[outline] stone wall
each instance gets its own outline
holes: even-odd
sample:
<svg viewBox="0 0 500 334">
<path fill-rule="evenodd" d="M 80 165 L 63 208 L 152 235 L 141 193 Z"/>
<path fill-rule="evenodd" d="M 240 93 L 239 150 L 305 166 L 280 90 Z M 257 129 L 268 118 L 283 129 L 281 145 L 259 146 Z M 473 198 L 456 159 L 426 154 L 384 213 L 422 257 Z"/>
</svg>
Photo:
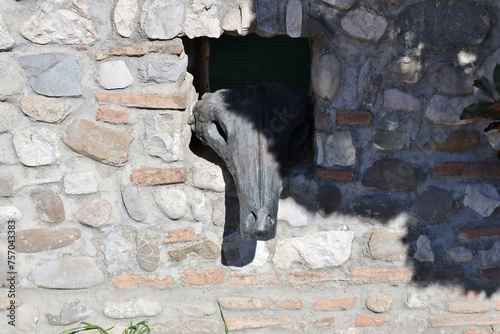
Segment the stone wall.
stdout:
<svg viewBox="0 0 500 334">
<path fill-rule="evenodd" d="M 252 0 L 228 1 L 204 0 L 128 0 L 106 1 L 70 0 L 0 0 L 0 256 L 0 320 L 1 333 L 57 333 L 83 320 L 107 326 L 117 325 L 114 334 L 129 323 L 148 318 L 154 333 L 223 333 L 219 302 L 232 333 L 500 333 L 500 209 L 500 165 L 483 129 L 488 122 L 459 120 L 462 108 L 486 97 L 470 85 L 478 75 L 491 76 L 494 65 L 500 61 L 500 9 L 498 1 L 398 0 Z M 237 218 L 233 185 L 225 169 L 190 152 L 190 112 L 197 99 L 181 37 L 219 37 L 223 32 L 242 36 L 254 32 L 266 37 L 283 34 L 313 38 L 311 78 L 315 103 L 315 168 L 297 167 L 289 174 L 284 191 L 290 196 L 280 201 L 278 237 L 270 242 L 241 241 L 238 234 L 224 233 L 224 225 Z M 15 255 L 8 264 L 7 255 L 15 229 Z M 15 328 L 8 323 L 14 314 Z M 498 139 L 491 137 L 498 150 Z"/>
</svg>

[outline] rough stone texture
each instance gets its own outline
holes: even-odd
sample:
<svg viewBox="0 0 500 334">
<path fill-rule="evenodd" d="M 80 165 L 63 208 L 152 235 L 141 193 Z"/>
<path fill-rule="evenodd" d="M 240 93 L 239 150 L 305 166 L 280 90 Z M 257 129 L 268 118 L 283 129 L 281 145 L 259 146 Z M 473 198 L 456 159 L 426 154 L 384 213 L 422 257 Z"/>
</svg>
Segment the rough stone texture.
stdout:
<svg viewBox="0 0 500 334">
<path fill-rule="evenodd" d="M 490 249 L 484 250 L 478 252 L 477 256 L 479 259 L 481 265 L 485 267 L 491 267 L 500 265 L 500 242 L 497 242 L 493 244 L 493 245 Z"/>
<path fill-rule="evenodd" d="M 303 11 L 302 4 L 300 0 L 291 0 L 287 3 L 285 21 L 286 19 L 286 29 L 287 35 L 293 38 L 300 37 L 302 32 Z"/>
<path fill-rule="evenodd" d="M 19 58 L 19 63 L 25 71 L 28 82 L 32 89 L 38 94 L 53 97 L 76 97 L 82 95 L 82 83 L 81 85 L 82 75 L 81 70 L 75 55 L 71 55 L 56 53 L 47 53 L 43 54 L 23 56 Z"/>
<path fill-rule="evenodd" d="M 306 209 L 301 206 L 298 206 L 293 198 L 289 197 L 290 198 L 280 199 L 279 201 L 278 212 L 277 217 L 279 222 L 282 221 L 293 227 L 298 227 L 307 226 L 309 218 Z"/>
<path fill-rule="evenodd" d="M 23 97 L 21 101 L 21 110 L 28 116 L 32 119 L 36 121 L 40 121 L 48 123 L 58 123 L 62 121 L 69 115 L 72 110 L 68 105 L 59 99 L 46 97 L 37 95 L 29 95 Z"/>
<path fill-rule="evenodd" d="M 5 224 L 6 223 L 11 220 L 18 222 L 22 217 L 22 215 L 20 211 L 17 207 L 13 206 L 0 206 L 0 222 Z"/>
<path fill-rule="evenodd" d="M 139 231 L 136 237 L 137 256 L 137 260 L 141 268 L 146 271 L 151 272 L 155 271 L 158 267 L 160 260 L 160 249 L 156 244 L 158 240 L 153 230 Z"/>
<path fill-rule="evenodd" d="M 74 119 L 67 127 L 63 136 L 63 142 L 71 149 L 76 152 L 94 160 L 107 164 L 115 166 L 122 165 L 127 162 L 128 158 L 129 146 L 134 138 L 129 133 L 104 126 L 98 124 L 84 119 Z M 108 143 L 104 147 L 102 143 Z"/>
<path fill-rule="evenodd" d="M 388 159 L 386 160 L 379 160 L 374 162 L 370 168 L 366 172 L 363 178 L 362 184 L 366 187 L 370 187 L 388 191 L 402 191 L 416 188 L 423 180 L 419 171 L 405 162 L 400 160 L 394 160 Z"/>
<path fill-rule="evenodd" d="M 279 32 L 280 29 L 279 24 L 279 5 L 277 0 L 257 0 L 254 5 L 256 9 L 256 31 L 259 36 L 268 37 L 276 36 Z"/>
<path fill-rule="evenodd" d="M 393 301 L 392 299 L 385 295 L 381 293 L 370 295 L 366 298 L 365 304 L 366 308 L 375 313 L 383 313 L 387 311 L 390 307 Z"/>
<path fill-rule="evenodd" d="M 453 209 L 455 203 L 453 198 L 447 191 L 431 186 L 416 198 L 411 207 L 409 212 L 418 218 L 426 221 L 430 223 L 442 223 L 440 219 L 446 216 L 449 211 Z"/>
<path fill-rule="evenodd" d="M 160 303 L 155 298 L 148 296 L 127 300 L 113 301 L 105 303 L 103 310 L 104 314 L 110 318 L 119 319 L 143 317 L 153 317 L 159 315 L 162 311 L 162 307 Z"/>
<path fill-rule="evenodd" d="M 373 60 L 370 58 L 365 61 L 360 70 L 358 79 L 357 88 L 358 100 L 370 106 L 373 105 L 375 99 L 381 82 L 382 75 L 377 73 L 374 67 Z"/>
<path fill-rule="evenodd" d="M 221 28 L 229 34 L 233 34 L 241 36 L 247 35 L 256 18 L 253 9 L 253 5 L 250 1 L 249 3 L 240 2 L 236 8 L 236 6 L 230 9 L 224 16 L 221 22 Z"/>
<path fill-rule="evenodd" d="M 124 265 L 134 262 L 135 256 L 134 257 L 135 244 L 128 240 L 124 238 L 120 235 L 115 232 L 110 232 L 106 237 L 103 243 L 104 245 L 104 256 L 107 266 L 107 271 L 113 273 L 122 270 Z"/>
<path fill-rule="evenodd" d="M 59 44 L 84 44 L 93 45 L 98 38 L 97 33 L 95 30 L 93 21 L 85 17 L 87 14 L 85 10 L 87 0 L 79 1 L 74 6 L 72 2 L 67 1 L 47 0 L 42 4 L 37 13 L 32 16 L 25 22 L 21 25 L 20 30 L 21 34 L 30 41 L 40 44 L 56 43 Z"/>
<path fill-rule="evenodd" d="M 195 167 L 191 174 L 192 176 L 193 185 L 198 188 L 204 190 L 209 190 L 217 192 L 223 192 L 227 187 L 222 169 L 218 166 L 207 161 L 199 165 L 195 166 Z"/>
<path fill-rule="evenodd" d="M 168 253 L 172 259 L 179 262 L 187 259 L 190 253 L 194 253 L 204 259 L 215 259 L 219 257 L 221 252 L 219 246 L 215 243 L 211 241 L 206 241 L 201 243 L 188 247 L 181 249 L 170 251 Z"/>
<path fill-rule="evenodd" d="M 374 259 L 378 260 L 391 261 L 398 261 L 403 260 L 406 256 L 406 248 L 404 243 L 405 233 L 397 231 L 394 231 L 378 229 L 373 231 L 370 237 L 368 244 L 370 252 Z"/>
<path fill-rule="evenodd" d="M 97 192 L 97 182 L 92 171 L 86 171 L 84 172 L 80 172 L 68 174 L 64 177 L 64 190 L 66 194 L 74 194 L 78 195 L 83 194 L 88 194 Z"/>
<path fill-rule="evenodd" d="M 208 212 L 208 207 L 206 199 L 204 192 L 197 189 L 191 188 L 186 188 L 186 194 L 188 198 L 188 204 L 190 208 L 192 218 L 196 221 L 203 221 L 206 216 Z"/>
<path fill-rule="evenodd" d="M 39 317 L 39 311 L 38 307 L 35 307 L 28 304 L 23 304 L 16 308 L 16 312 L 15 327 L 18 331 L 25 332 L 30 332 L 35 326 L 38 321 Z"/>
<path fill-rule="evenodd" d="M 351 208 L 356 215 L 363 217 L 373 218 L 384 222 L 397 215 L 406 209 L 406 203 L 402 200 L 394 198 L 384 194 L 377 194 L 377 196 L 367 195 L 358 196 L 351 201 Z"/>
<path fill-rule="evenodd" d="M 290 238 L 278 241 L 276 252 L 273 259 L 276 266 L 283 269 L 289 269 L 294 262 L 302 263 L 311 268 L 315 269 L 341 265 L 351 256 L 351 248 L 354 235 L 353 231 L 329 231 L 327 232 L 320 232 L 302 237 Z"/>
<path fill-rule="evenodd" d="M 124 205 L 130 217 L 134 220 L 138 222 L 147 220 L 147 211 L 143 201 L 140 193 L 137 187 L 131 186 L 126 186 L 128 187 L 123 187 L 121 192 Z"/>
<path fill-rule="evenodd" d="M 49 189 L 43 188 L 38 188 L 30 192 L 31 199 L 33 203 L 37 213 L 39 219 L 46 222 L 51 223 L 57 223 L 61 222 L 65 220 L 65 211 L 63 203 L 61 199 L 58 194 L 53 191 Z"/>
<path fill-rule="evenodd" d="M 331 5 L 340 9 L 345 10 L 346 10 L 352 7 L 357 0 L 320 0 L 323 2 L 329 5 Z"/>
<path fill-rule="evenodd" d="M 18 124 L 17 116 L 19 115 L 17 110 L 12 104 L 8 103 L 0 103 L 0 113 L 2 116 L 0 119 L 0 134 L 3 133 L 14 130 Z M 1 67 L 1 61 L 0 64 Z M 0 88 L 1 91 L 1 86 Z M 1 92 L 0 95 L 1 97 Z M 1 81 L 0 84 L 1 85 Z"/>
<path fill-rule="evenodd" d="M 220 22 L 218 16 L 218 8 L 215 0 L 191 0 L 190 3 L 187 7 L 184 29 L 185 33 L 189 38 L 193 38 L 203 36 L 215 38 L 218 38 L 221 34 Z"/>
<path fill-rule="evenodd" d="M 1 16 L 0 17 L 0 51 L 6 51 L 12 49 L 15 44 L 14 40 L 10 34 L 8 29 L 4 23 Z"/>
<path fill-rule="evenodd" d="M 15 62 L 9 57 L 0 57 L 0 73 L 2 73 L 2 79 L 0 82 L 0 101 L 4 101 L 8 99 L 12 98 L 23 92 L 24 84 L 24 79 L 23 72 L 19 65 Z"/>
<path fill-rule="evenodd" d="M 55 163 L 58 159 L 60 155 L 58 144 L 58 138 L 57 134 L 46 128 L 35 129 L 29 128 L 22 130 L 16 132 L 13 137 L 13 142 L 16 153 L 20 161 L 25 165 L 30 167 L 48 165 Z"/>
<path fill-rule="evenodd" d="M 45 314 L 48 323 L 55 326 L 64 326 L 79 322 L 85 319 L 90 316 L 93 312 L 84 305 L 82 305 L 80 301 L 76 300 L 76 301 L 68 303 L 64 303 L 61 310 L 59 315 Z"/>
<path fill-rule="evenodd" d="M 141 22 L 141 26 L 149 39 L 172 39 L 182 32 L 184 24 L 186 10 L 185 9 L 184 1 L 180 0 L 175 0 L 167 2 L 160 0 L 147 0 L 142 7 Z"/>
<path fill-rule="evenodd" d="M 434 143 L 438 151 L 451 152 L 461 152 L 468 151 L 474 149 L 478 145 L 479 141 L 479 135 L 475 132 L 469 131 L 459 130 L 450 134 L 444 141 L 440 142 Z"/>
<path fill-rule="evenodd" d="M 99 227 L 107 223 L 111 215 L 111 211 L 112 207 L 110 202 L 104 199 L 96 199 L 80 207 L 76 214 L 76 218 L 83 224 L 94 227 Z"/>
<path fill-rule="evenodd" d="M 380 150 L 401 150 L 410 147 L 411 142 L 416 139 L 420 128 L 420 123 L 412 118 L 403 118 L 397 113 L 389 113 L 383 117 L 377 127 L 377 130 L 373 139 L 373 146 Z"/>
<path fill-rule="evenodd" d="M 422 99 L 410 94 L 397 89 L 392 88 L 385 90 L 384 95 L 384 107 L 389 110 L 393 111 L 414 112 L 421 112 L 423 109 L 423 104 Z"/>
<path fill-rule="evenodd" d="M 321 161 L 318 156 L 317 163 L 323 167 L 342 166 L 353 166 L 356 161 L 356 150 L 354 146 L 352 135 L 351 131 L 345 130 L 347 131 L 337 131 L 325 137 L 323 141 L 321 151 L 324 155 L 319 155 L 323 158 Z"/>
<path fill-rule="evenodd" d="M 146 152 L 153 156 L 159 157 L 166 162 L 171 162 L 183 160 L 185 151 L 190 139 L 191 131 L 184 121 L 184 115 L 180 113 L 162 113 L 146 118 L 146 137 L 144 143 Z"/>
<path fill-rule="evenodd" d="M 135 26 L 135 17 L 138 11 L 138 4 L 137 0 L 118 0 L 114 9 L 113 15 L 115 26 L 119 34 L 123 37 L 129 37 L 133 34 Z"/>
<path fill-rule="evenodd" d="M 430 81 L 434 89 L 436 89 L 439 93 L 452 96 L 463 95 L 467 95 L 473 93 L 473 88 L 472 83 L 474 79 L 473 70 L 455 66 L 449 63 L 437 64 L 430 72 Z"/>
<path fill-rule="evenodd" d="M 163 188 L 154 192 L 155 200 L 158 206 L 165 215 L 171 219 L 176 220 L 181 218 L 185 216 L 188 212 L 189 207 L 188 206 L 186 193 L 182 189 L 176 188 Z"/>
<path fill-rule="evenodd" d="M 166 57 L 163 55 L 150 55 L 140 64 L 138 69 L 141 82 L 172 83 L 178 82 L 184 79 L 186 75 L 188 62 L 188 57 L 185 56 L 181 57 Z"/>
<path fill-rule="evenodd" d="M 330 101 L 336 97 L 340 89 L 342 82 L 342 64 L 338 58 L 338 57 L 333 54 L 320 52 L 319 50 L 313 53 L 311 68 L 311 84 L 315 94 L 325 100 Z"/>
<path fill-rule="evenodd" d="M 53 289 L 86 289 L 100 284 L 104 282 L 104 276 L 95 263 L 94 259 L 87 257 L 66 257 L 48 262 L 35 269 L 31 274 L 34 284 L 38 287 Z"/>
<path fill-rule="evenodd" d="M 431 240 L 428 236 L 422 235 L 420 235 L 417 240 L 416 245 L 416 251 L 412 258 L 416 259 L 417 261 L 424 262 L 434 262 L 435 258 L 434 254 L 432 249 Z"/>
<path fill-rule="evenodd" d="M 408 7 L 399 14 L 396 23 L 396 28 L 399 32 L 401 44 L 411 48 L 417 47 L 422 43 L 425 48 L 435 49 L 440 51 L 458 48 L 462 49 L 468 46 L 472 46 L 479 45 L 487 35 L 490 29 L 490 21 L 487 9 L 469 2 L 437 3 L 433 0 L 427 0 Z"/>
<path fill-rule="evenodd" d="M 133 83 L 133 78 L 131 73 L 126 64 L 123 60 L 117 60 L 104 62 L 99 63 L 97 74 L 97 80 L 100 85 L 104 88 L 109 90 L 112 89 L 116 89 L 125 88 L 129 86 Z"/>
<path fill-rule="evenodd" d="M 342 18 L 341 23 L 342 28 L 352 37 L 366 41 L 377 42 L 384 34 L 388 24 L 386 18 L 365 7 L 361 7 L 348 13 Z"/>
<path fill-rule="evenodd" d="M 464 205 L 470 208 L 476 212 L 481 216 L 486 217 L 490 216 L 496 208 L 500 206 L 500 196 L 498 192 L 494 186 L 490 184 L 475 184 L 473 185 L 467 185 L 465 189 L 465 196 L 463 201 Z"/>
<path fill-rule="evenodd" d="M 399 81 L 406 83 L 415 83 L 419 81 L 421 77 L 422 66 L 420 62 L 417 58 L 409 56 L 405 56 L 396 60 L 389 66 L 388 71 L 389 76 Z"/>
<path fill-rule="evenodd" d="M 459 246 L 449 248 L 446 252 L 450 259 L 456 263 L 463 263 L 468 262 L 472 260 L 474 256 L 471 250 L 465 247 Z"/>
<path fill-rule="evenodd" d="M 12 174 L 8 173 L 10 174 L 0 174 L 0 197 L 12 197 L 14 194 L 14 180 Z"/>
</svg>

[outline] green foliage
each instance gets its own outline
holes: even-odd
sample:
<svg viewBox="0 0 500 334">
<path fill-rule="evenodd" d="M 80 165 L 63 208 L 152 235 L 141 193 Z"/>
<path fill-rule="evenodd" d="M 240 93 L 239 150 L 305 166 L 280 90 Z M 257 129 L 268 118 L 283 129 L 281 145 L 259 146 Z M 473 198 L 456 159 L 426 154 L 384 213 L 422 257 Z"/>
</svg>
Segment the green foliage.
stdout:
<svg viewBox="0 0 500 334">
<path fill-rule="evenodd" d="M 221 317 L 224 325 L 225 333 L 225 334 L 229 334 L 229 330 L 224 317 L 221 305 L 219 304 L 221 303 L 218 303 L 220 314 Z"/>
<path fill-rule="evenodd" d="M 101 334 L 109 334 L 109 332 L 113 327 L 105 329 L 97 325 L 92 324 L 87 322 L 81 322 L 79 326 L 74 328 L 68 329 L 59 334 L 75 334 L 86 331 L 93 330 L 97 330 Z M 124 330 L 123 334 L 149 334 L 152 332 L 147 324 L 148 320 L 144 320 L 135 324 L 135 325 L 130 322 L 130 325 Z"/>
</svg>

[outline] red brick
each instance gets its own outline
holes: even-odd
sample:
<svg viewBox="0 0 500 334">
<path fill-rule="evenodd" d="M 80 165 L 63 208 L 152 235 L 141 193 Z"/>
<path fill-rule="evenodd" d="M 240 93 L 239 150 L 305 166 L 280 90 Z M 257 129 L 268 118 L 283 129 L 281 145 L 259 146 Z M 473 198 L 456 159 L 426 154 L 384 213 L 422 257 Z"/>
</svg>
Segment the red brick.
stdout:
<svg viewBox="0 0 500 334">
<path fill-rule="evenodd" d="M 316 170 L 316 175 L 317 177 L 336 181 L 345 182 L 354 182 L 355 178 L 355 174 L 353 170 L 333 170 L 317 167 Z"/>
<path fill-rule="evenodd" d="M 429 322 L 431 327 L 442 327 L 465 326 L 483 326 L 500 325 L 500 316 L 494 316 L 480 315 L 474 314 L 476 315 L 464 315 L 442 316 L 438 316 L 430 317 Z"/>
<path fill-rule="evenodd" d="M 101 108 L 98 112 L 96 118 L 98 120 L 110 123 L 121 124 L 127 124 L 128 122 L 128 111 L 124 110 L 120 110 L 112 109 Z"/>
<path fill-rule="evenodd" d="M 137 288 L 143 286 L 150 286 L 162 289 L 172 286 L 174 282 L 171 277 L 167 277 L 161 280 L 156 277 L 156 275 L 146 275 L 124 274 L 112 277 L 112 280 L 116 288 L 121 289 L 132 289 Z"/>
<path fill-rule="evenodd" d="M 153 53 L 160 53 L 173 54 L 180 55 L 184 50 L 184 48 L 182 42 L 178 42 L 180 43 L 176 43 L 157 45 L 152 45 L 148 47 L 148 52 Z"/>
<path fill-rule="evenodd" d="M 449 302 L 448 305 L 448 309 L 450 312 L 459 313 L 469 313 L 467 314 L 476 313 L 483 313 L 487 311 L 488 309 L 488 304 L 487 302 L 479 301 L 457 301 L 455 302 Z"/>
<path fill-rule="evenodd" d="M 320 319 L 319 319 L 313 322 L 313 325 L 318 328 L 330 328 L 334 327 L 335 323 L 335 318 L 333 317 L 328 317 Z"/>
<path fill-rule="evenodd" d="M 361 111 L 341 110 L 337 110 L 337 124 L 340 125 L 366 126 L 368 126 L 371 124 L 373 117 L 371 113 L 367 111 Z"/>
<path fill-rule="evenodd" d="M 302 308 L 303 304 L 302 300 L 298 299 L 286 299 L 284 300 L 274 301 L 269 307 L 273 310 L 299 310 Z"/>
<path fill-rule="evenodd" d="M 318 300 L 313 303 L 313 307 L 315 311 L 325 311 L 342 310 L 346 310 L 351 308 L 355 306 L 358 299 L 355 295 L 350 297 L 341 298 L 333 299 L 326 299 Z"/>
<path fill-rule="evenodd" d="M 466 329 L 463 333 L 464 334 L 486 334 L 486 332 L 482 330 L 471 328 L 470 329 Z"/>
<path fill-rule="evenodd" d="M 266 308 L 268 303 L 265 299 L 249 297 L 229 296 L 225 297 L 221 297 L 217 299 L 219 303 L 224 309 L 231 310 L 258 310 Z"/>
<path fill-rule="evenodd" d="M 359 327 L 378 326 L 382 326 L 388 324 L 388 317 L 385 315 L 357 315 L 355 319 L 355 326 Z"/>
<path fill-rule="evenodd" d="M 500 268 L 491 268 L 489 269 L 481 269 L 477 270 L 477 275 L 481 278 L 491 280 L 498 282 L 500 281 Z"/>
<path fill-rule="evenodd" d="M 201 239 L 200 237 L 195 235 L 193 229 L 191 228 L 186 228 L 188 229 L 183 229 L 169 230 L 165 232 L 164 241 L 166 243 L 186 242 L 199 240 Z"/>
<path fill-rule="evenodd" d="M 433 169 L 433 175 L 436 176 L 451 177 L 455 176 L 468 177 L 493 178 L 500 178 L 500 163 L 474 162 L 442 162 L 436 164 Z"/>
<path fill-rule="evenodd" d="M 142 45 L 136 45 L 132 46 L 113 46 L 109 47 L 109 55 L 112 56 L 143 56 L 148 52 L 148 48 L 146 46 Z"/>
<path fill-rule="evenodd" d="M 96 92 L 96 99 L 100 105 L 107 104 L 117 104 L 123 106 L 150 109 L 186 109 L 187 105 L 187 89 L 181 89 L 181 92 L 174 94 L 150 94 L 128 93 L 115 93 L 100 91 L 102 92 Z"/>
<path fill-rule="evenodd" d="M 262 315 L 258 316 L 254 316 L 238 318 L 226 318 L 226 322 L 228 327 L 230 331 L 233 331 L 245 329 L 253 329 L 269 327 L 274 326 L 285 325 L 291 323 L 292 319 L 286 315 Z"/>
<path fill-rule="evenodd" d="M 147 185 L 151 186 L 156 185 L 164 185 L 169 184 L 182 183 L 186 181 L 187 176 L 187 172 L 185 168 L 181 168 L 177 169 L 143 169 L 134 171 L 131 176 L 131 180 L 138 185 Z"/>
<path fill-rule="evenodd" d="M 406 268 L 351 268 L 349 275 L 349 279 L 357 281 L 408 281 L 412 278 L 412 273 L 410 269 Z"/>
<path fill-rule="evenodd" d="M 229 281 L 231 286 L 259 286 L 266 285 L 270 286 L 279 284 L 280 273 L 273 271 L 271 272 L 260 273 L 254 274 L 232 274 Z"/>
<path fill-rule="evenodd" d="M 328 274 L 324 272 L 299 272 L 295 273 L 287 274 L 287 278 L 289 282 L 293 285 L 301 285 L 314 284 L 322 282 L 331 280 Z"/>
<path fill-rule="evenodd" d="M 474 239 L 484 237 L 500 237 L 500 227 L 495 227 L 497 228 L 480 228 L 466 229 L 462 229 L 458 230 L 458 238 L 465 239 Z"/>
<path fill-rule="evenodd" d="M 205 285 L 224 284 L 226 275 L 225 271 L 216 269 L 208 269 L 206 270 L 197 270 L 185 272 L 184 271 L 182 280 L 187 286 L 196 285 Z"/>
</svg>

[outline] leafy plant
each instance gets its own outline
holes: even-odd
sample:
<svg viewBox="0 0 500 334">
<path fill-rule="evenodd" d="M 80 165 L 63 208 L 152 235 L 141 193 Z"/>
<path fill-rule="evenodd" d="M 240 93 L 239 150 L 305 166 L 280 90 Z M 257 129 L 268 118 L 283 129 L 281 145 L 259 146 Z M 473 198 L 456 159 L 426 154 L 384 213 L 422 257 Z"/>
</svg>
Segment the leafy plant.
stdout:
<svg viewBox="0 0 500 334">
<path fill-rule="evenodd" d="M 97 330 L 101 334 L 109 334 L 109 331 L 115 326 L 105 329 L 100 326 L 96 325 L 86 322 L 81 322 L 79 327 L 68 329 L 59 334 L 75 334 L 86 331 L 93 330 Z M 148 334 L 152 333 L 147 323 L 148 320 L 144 320 L 133 325 L 131 321 L 130 324 L 124 331 L 123 334 Z"/>
<path fill-rule="evenodd" d="M 474 119 L 481 118 L 496 121 L 500 121 L 500 100 L 495 98 L 495 92 L 500 95 L 500 64 L 497 64 L 494 69 L 493 74 L 493 85 L 484 77 L 474 80 L 473 86 L 476 87 L 486 94 L 492 101 L 483 101 L 470 105 L 463 110 L 460 119 Z M 487 132 L 493 130 L 500 130 L 500 122 L 493 122 L 483 131 Z M 498 151 L 498 156 L 500 159 L 500 151 Z"/>
</svg>

